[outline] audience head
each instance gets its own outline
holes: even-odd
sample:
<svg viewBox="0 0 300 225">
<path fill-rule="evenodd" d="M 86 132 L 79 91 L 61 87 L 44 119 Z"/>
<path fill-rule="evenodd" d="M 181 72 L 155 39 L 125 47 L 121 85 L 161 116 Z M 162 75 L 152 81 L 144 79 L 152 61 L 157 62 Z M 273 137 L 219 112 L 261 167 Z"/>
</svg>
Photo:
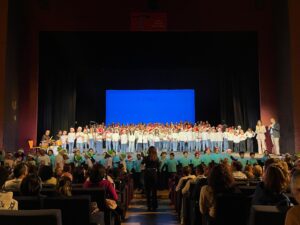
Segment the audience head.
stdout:
<svg viewBox="0 0 300 225">
<path fill-rule="evenodd" d="M 53 177 L 53 173 L 52 168 L 51 166 L 47 166 L 43 165 L 45 166 L 41 166 L 38 173 L 42 181 L 44 182 L 52 178 Z"/>
<path fill-rule="evenodd" d="M 203 175 L 205 170 L 204 171 L 204 166 L 201 164 L 197 166 L 196 169 L 196 174 L 197 176 L 202 175 Z"/>
<path fill-rule="evenodd" d="M 70 178 L 65 176 L 64 176 L 60 178 L 57 183 L 56 190 L 57 192 L 63 196 L 69 197 L 72 196 L 72 182 Z"/>
<path fill-rule="evenodd" d="M 192 172 L 192 170 L 190 166 L 187 166 L 183 167 L 183 175 L 186 176 L 190 175 Z"/>
<path fill-rule="evenodd" d="M 73 174 L 73 182 L 76 183 L 84 183 L 85 179 L 85 176 L 83 167 L 79 166 L 80 167 L 75 167 Z"/>
<path fill-rule="evenodd" d="M 231 167 L 233 172 L 238 171 L 242 171 L 243 167 L 241 163 L 242 162 L 237 161 L 233 161 Z"/>
<path fill-rule="evenodd" d="M 300 204 L 300 170 L 295 170 L 295 171 L 292 176 L 291 181 L 291 191 L 294 197 L 298 204 Z"/>
<path fill-rule="evenodd" d="M 5 167 L 1 166 L 0 167 L 0 188 L 2 187 L 8 178 L 9 176 L 9 172 Z"/>
<path fill-rule="evenodd" d="M 260 165 L 257 165 L 253 166 L 253 174 L 256 179 L 257 177 L 257 179 L 262 177 L 263 173 L 262 167 Z"/>
<path fill-rule="evenodd" d="M 248 179 L 253 179 L 254 177 L 253 170 L 253 166 L 251 165 L 246 165 L 244 171 Z"/>
<path fill-rule="evenodd" d="M 221 193 L 228 190 L 232 188 L 234 184 L 234 179 L 228 167 L 222 164 L 217 164 L 219 165 L 216 165 L 212 168 L 208 177 L 208 184 L 212 189 L 214 193 L 214 194 Z"/>
<path fill-rule="evenodd" d="M 278 163 L 280 160 L 277 158 L 270 158 L 266 160 L 264 164 L 264 170 L 266 171 L 269 165 L 273 164 L 274 163 Z"/>
<path fill-rule="evenodd" d="M 14 169 L 13 173 L 15 178 L 19 179 L 23 179 L 26 175 L 27 177 L 28 172 L 28 168 L 26 164 L 24 163 L 19 163 L 19 165 L 18 163 Z"/>
<path fill-rule="evenodd" d="M 20 193 L 24 196 L 37 196 L 40 194 L 42 187 L 42 182 L 40 178 L 40 177 L 35 174 L 31 174 L 27 176 L 22 180 L 20 187 Z"/>
<path fill-rule="evenodd" d="M 106 171 L 104 167 L 98 164 L 94 165 L 90 172 L 90 174 L 89 178 L 91 183 L 96 184 L 103 180 L 106 176 Z M 120 165 L 122 165 L 121 163 Z"/>
<path fill-rule="evenodd" d="M 263 179 L 265 189 L 273 193 L 281 193 L 286 190 L 287 187 L 289 182 L 288 175 L 289 177 L 288 172 L 281 163 L 274 163 L 270 165 L 269 165 L 266 170 Z"/>
</svg>

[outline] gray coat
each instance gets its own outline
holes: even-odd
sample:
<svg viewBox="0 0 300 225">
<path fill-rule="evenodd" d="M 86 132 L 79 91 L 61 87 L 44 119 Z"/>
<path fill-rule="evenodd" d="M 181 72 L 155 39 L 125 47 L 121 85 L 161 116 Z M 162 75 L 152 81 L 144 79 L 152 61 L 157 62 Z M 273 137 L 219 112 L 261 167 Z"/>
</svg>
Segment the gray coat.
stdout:
<svg viewBox="0 0 300 225">
<path fill-rule="evenodd" d="M 274 138 L 280 138 L 280 127 L 279 123 L 276 122 L 272 128 L 271 127 L 272 132 L 271 130 L 272 136 Z"/>
</svg>

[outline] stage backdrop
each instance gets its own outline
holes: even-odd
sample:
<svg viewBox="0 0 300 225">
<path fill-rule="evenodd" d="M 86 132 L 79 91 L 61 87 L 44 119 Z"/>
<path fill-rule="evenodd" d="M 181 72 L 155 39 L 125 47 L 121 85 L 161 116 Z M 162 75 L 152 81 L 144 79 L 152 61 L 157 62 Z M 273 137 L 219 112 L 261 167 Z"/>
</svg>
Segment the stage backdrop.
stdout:
<svg viewBox="0 0 300 225">
<path fill-rule="evenodd" d="M 225 123 L 229 125 L 241 125 L 246 129 L 250 127 L 254 128 L 256 123 L 260 116 L 259 99 L 257 37 L 257 33 L 252 32 L 116 32 L 40 32 L 39 61 L 39 110 L 38 117 L 39 139 L 46 128 L 56 132 L 60 129 L 67 129 L 71 126 L 85 125 L 93 121 L 101 123 L 106 121 L 106 90 L 191 89 L 195 91 L 195 121 L 207 120 L 213 124 Z M 170 105 L 175 111 L 177 106 Z"/>
<path fill-rule="evenodd" d="M 195 121 L 195 103 L 194 90 L 106 90 L 106 124 L 111 124 L 117 122 L 122 124 L 139 123 L 165 123 L 186 121 L 194 123 Z"/>
</svg>

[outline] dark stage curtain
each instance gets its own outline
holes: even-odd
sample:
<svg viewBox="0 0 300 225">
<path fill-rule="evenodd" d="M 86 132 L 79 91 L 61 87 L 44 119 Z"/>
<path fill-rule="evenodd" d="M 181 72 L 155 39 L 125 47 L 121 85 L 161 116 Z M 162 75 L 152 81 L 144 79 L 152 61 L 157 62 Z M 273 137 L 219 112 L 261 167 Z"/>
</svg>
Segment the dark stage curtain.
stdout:
<svg viewBox="0 0 300 225">
<path fill-rule="evenodd" d="M 221 120 L 229 125 L 242 125 L 243 129 L 254 128 L 259 117 L 259 92 L 257 83 L 259 82 L 255 79 L 248 79 L 256 75 L 249 72 L 245 72 L 241 71 L 237 72 L 232 71 L 228 73 L 224 72 L 223 76 L 220 76 L 220 100 Z"/>
<path fill-rule="evenodd" d="M 40 77 L 39 104 L 38 120 L 39 120 L 38 134 L 38 138 L 40 138 L 46 129 L 50 129 L 54 137 L 59 129 L 68 130 L 70 129 L 68 128 L 75 125 L 76 99 L 76 75 L 69 71 L 58 70 L 52 72 L 48 71 Z"/>
</svg>

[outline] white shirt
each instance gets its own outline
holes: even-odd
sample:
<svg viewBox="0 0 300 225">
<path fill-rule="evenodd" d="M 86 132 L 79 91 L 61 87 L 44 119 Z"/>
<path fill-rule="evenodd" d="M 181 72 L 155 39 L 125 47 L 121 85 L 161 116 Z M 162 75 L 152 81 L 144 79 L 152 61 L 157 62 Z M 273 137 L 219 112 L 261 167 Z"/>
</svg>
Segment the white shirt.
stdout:
<svg viewBox="0 0 300 225">
<path fill-rule="evenodd" d="M 143 134 L 142 139 L 143 144 L 144 143 L 148 143 L 148 135 L 147 134 Z"/>
<path fill-rule="evenodd" d="M 76 135 L 77 143 L 83 143 L 84 135 L 84 133 L 82 132 L 77 132 Z"/>
<path fill-rule="evenodd" d="M 204 141 L 208 140 L 208 132 L 207 131 L 203 131 L 201 134 L 202 140 Z"/>
<path fill-rule="evenodd" d="M 214 132 L 210 132 L 209 135 L 209 139 L 213 142 L 217 141 L 216 138 L 216 134 L 218 133 Z"/>
<path fill-rule="evenodd" d="M 140 132 L 137 136 L 137 143 L 143 143 L 143 136 Z"/>
<path fill-rule="evenodd" d="M 183 141 L 186 142 L 187 141 L 187 137 L 186 132 L 182 131 L 178 133 L 180 134 L 178 135 L 179 137 L 178 136 L 179 141 Z"/>
<path fill-rule="evenodd" d="M 67 143 L 68 135 L 61 135 L 60 139 L 62 144 L 66 144 Z"/>
<path fill-rule="evenodd" d="M 106 139 L 107 141 L 111 141 L 112 139 L 112 133 L 108 132 L 106 134 Z"/>
<path fill-rule="evenodd" d="M 216 135 L 216 141 L 221 142 L 223 141 L 223 136 L 224 136 L 222 132 L 218 131 L 215 135 Z"/>
<path fill-rule="evenodd" d="M 234 135 L 233 140 L 234 143 L 240 143 L 240 135 Z"/>
<path fill-rule="evenodd" d="M 236 136 L 232 133 L 228 133 L 228 141 L 233 141 L 234 140 L 234 136 Z"/>
<path fill-rule="evenodd" d="M 89 140 L 94 139 L 94 133 L 88 133 L 88 138 L 91 139 Z"/>
<path fill-rule="evenodd" d="M 103 137 L 101 133 L 97 133 L 96 136 L 96 141 L 102 141 L 103 139 Z"/>
<path fill-rule="evenodd" d="M 127 144 L 128 142 L 128 138 L 127 134 L 123 134 L 120 136 L 121 144 Z"/>
<path fill-rule="evenodd" d="M 239 135 L 240 137 L 240 141 L 245 141 L 247 137 L 246 136 L 245 134 L 241 134 Z"/>
<path fill-rule="evenodd" d="M 154 138 L 154 142 L 160 142 L 160 138 L 159 135 L 155 135 Z"/>
<path fill-rule="evenodd" d="M 84 133 L 84 142 L 87 143 L 89 138 L 88 134 L 86 133 Z"/>
<path fill-rule="evenodd" d="M 177 141 L 178 139 L 178 133 L 172 133 L 171 136 L 173 141 Z"/>
<path fill-rule="evenodd" d="M 194 141 L 195 139 L 194 135 L 192 131 L 188 131 L 187 133 L 186 131 L 186 137 L 187 141 Z"/>
<path fill-rule="evenodd" d="M 120 140 L 120 136 L 119 133 L 113 133 L 112 136 L 112 141 L 116 142 Z"/>
<path fill-rule="evenodd" d="M 253 138 L 254 136 L 254 132 L 245 131 L 247 132 L 245 134 L 247 138 Z"/>
<path fill-rule="evenodd" d="M 68 133 L 67 141 L 70 143 L 73 143 L 75 141 L 76 135 L 73 131 L 73 133 L 69 132 L 71 133 Z"/>
<path fill-rule="evenodd" d="M 129 142 L 135 142 L 136 137 L 134 136 L 136 135 L 129 135 Z"/>
</svg>

